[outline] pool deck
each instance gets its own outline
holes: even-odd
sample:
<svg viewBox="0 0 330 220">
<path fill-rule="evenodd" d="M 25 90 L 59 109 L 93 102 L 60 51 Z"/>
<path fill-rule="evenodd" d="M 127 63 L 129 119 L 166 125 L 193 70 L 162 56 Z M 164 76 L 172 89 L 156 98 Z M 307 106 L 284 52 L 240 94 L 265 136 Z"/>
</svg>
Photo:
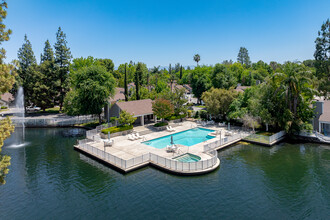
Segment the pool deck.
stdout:
<svg viewBox="0 0 330 220">
<path fill-rule="evenodd" d="M 204 151 L 204 145 L 215 141 L 220 139 L 220 135 L 218 135 L 213 138 L 208 140 L 189 147 L 188 146 L 180 145 L 176 153 L 170 153 L 166 152 L 166 148 L 158 149 L 154 147 L 144 144 L 142 142 L 165 136 L 198 127 L 195 122 L 186 121 L 179 126 L 174 127 L 175 131 L 174 132 L 164 131 L 157 131 L 144 135 L 144 139 L 133 140 L 135 141 L 128 140 L 128 136 L 121 136 L 110 138 L 114 140 L 114 145 L 109 147 L 104 147 L 103 141 L 90 141 L 88 144 L 91 146 L 123 160 L 128 160 L 142 156 L 150 153 L 164 158 L 171 159 L 178 156 L 183 154 L 188 153 L 194 154 L 202 158 L 200 160 L 208 160 L 212 158 L 212 155 Z M 139 168 L 147 165 L 150 163 L 158 168 L 162 168 L 170 172 L 172 172 L 185 175 L 188 174 L 192 175 L 210 172 L 216 169 L 220 165 L 220 161 L 217 157 L 217 162 L 211 167 L 207 167 L 207 169 L 191 171 L 185 171 L 171 170 L 167 167 L 165 167 L 161 164 L 158 164 L 154 162 L 147 162 L 141 163 L 127 169 L 120 167 L 115 164 L 105 161 L 111 165 L 116 167 L 124 172 L 128 172 Z M 98 156 L 92 153 L 85 150 L 78 145 L 74 148 L 89 155 L 100 159 Z M 210 125 L 204 128 L 214 130 L 222 129 L 224 131 L 227 129 L 223 127 L 221 128 L 215 125 Z M 235 140 L 235 141 L 228 143 L 218 147 L 218 149 L 223 148 L 232 144 L 240 140 Z M 143 129 L 143 127 L 134 128 L 134 132 L 141 132 Z M 221 139 L 225 137 L 225 132 L 222 132 L 221 131 L 222 135 Z"/>
</svg>

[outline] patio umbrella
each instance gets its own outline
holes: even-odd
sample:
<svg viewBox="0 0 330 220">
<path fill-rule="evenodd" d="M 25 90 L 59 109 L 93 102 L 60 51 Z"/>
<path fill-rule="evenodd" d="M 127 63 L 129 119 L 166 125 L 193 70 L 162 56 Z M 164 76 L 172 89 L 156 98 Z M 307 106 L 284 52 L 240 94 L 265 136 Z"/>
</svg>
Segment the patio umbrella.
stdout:
<svg viewBox="0 0 330 220">
<path fill-rule="evenodd" d="M 173 139 L 173 135 L 171 135 L 171 145 L 175 144 L 174 143 Z"/>
<path fill-rule="evenodd" d="M 108 132 L 108 140 L 110 140 L 110 132 Z"/>
</svg>

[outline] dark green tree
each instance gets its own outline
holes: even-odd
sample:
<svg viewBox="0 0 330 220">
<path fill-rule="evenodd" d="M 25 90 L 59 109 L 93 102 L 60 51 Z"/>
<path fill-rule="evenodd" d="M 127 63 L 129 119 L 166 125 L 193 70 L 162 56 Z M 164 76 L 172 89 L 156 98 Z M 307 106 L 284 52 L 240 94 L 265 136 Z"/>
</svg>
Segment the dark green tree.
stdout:
<svg viewBox="0 0 330 220">
<path fill-rule="evenodd" d="M 25 107 L 32 105 L 32 101 L 34 78 L 33 74 L 35 73 L 34 69 L 36 68 L 36 59 L 34 55 L 34 53 L 32 49 L 32 45 L 28 39 L 26 35 L 24 37 L 24 42 L 22 46 L 18 51 L 18 55 L 19 69 L 18 68 L 19 82 L 20 80 L 24 89 L 25 103 Z"/>
<path fill-rule="evenodd" d="M 136 93 L 136 100 L 140 100 L 140 88 L 142 83 L 143 71 L 143 64 L 140 62 L 138 62 L 135 73 L 135 78 L 134 78 Z"/>
<path fill-rule="evenodd" d="M 212 82 L 213 87 L 218 88 L 228 89 L 237 85 L 237 80 L 232 71 L 231 71 L 223 64 L 216 64 L 214 67 L 211 80 Z"/>
<path fill-rule="evenodd" d="M 193 58 L 193 60 L 197 63 L 197 67 L 200 60 L 200 55 L 199 54 L 195 54 Z"/>
<path fill-rule="evenodd" d="M 179 77 L 181 81 L 183 74 L 183 68 L 181 64 L 180 68 L 180 72 Z"/>
<path fill-rule="evenodd" d="M 201 101 L 201 97 L 203 93 L 209 89 L 211 85 L 210 78 L 210 72 L 212 71 L 212 67 L 202 66 L 197 66 L 193 71 L 191 75 L 191 81 L 192 91 L 195 96 L 198 100 L 199 104 Z"/>
<path fill-rule="evenodd" d="M 250 58 L 248 54 L 248 50 L 244 47 L 240 47 L 239 53 L 238 54 L 237 61 L 243 65 L 245 64 L 248 68 L 251 64 Z"/>
<path fill-rule="evenodd" d="M 108 72 L 112 73 L 114 69 L 114 64 L 112 60 L 110 59 L 100 59 L 96 60 L 98 61 L 100 65 L 105 67 Z"/>
<path fill-rule="evenodd" d="M 41 54 L 41 63 L 45 61 L 54 61 L 54 52 L 49 42 L 49 40 L 46 40 L 43 54 Z"/>
<path fill-rule="evenodd" d="M 30 71 L 32 71 L 31 75 L 33 78 L 32 83 L 33 81 L 33 92 L 31 98 L 31 102 L 35 105 L 39 107 L 44 111 L 48 108 L 53 107 L 54 107 L 55 103 L 55 99 L 58 95 L 57 87 L 59 86 L 59 82 L 56 78 L 56 73 L 54 63 L 54 61 L 52 61 L 44 60 L 39 66 L 33 65 Z"/>
<path fill-rule="evenodd" d="M 330 85 L 330 21 L 328 18 L 326 22 L 322 24 L 321 29 L 318 33 L 318 36 L 315 41 L 315 45 L 316 49 L 314 55 L 315 60 L 315 64 L 317 76 L 321 82 L 319 88 L 319 89 L 325 97 L 329 97 Z"/>
<path fill-rule="evenodd" d="M 128 84 L 127 79 L 127 65 L 125 62 L 125 76 L 124 83 L 124 87 L 125 101 L 128 101 L 128 89 L 127 82 Z"/>
<path fill-rule="evenodd" d="M 102 123 L 101 117 L 102 109 L 107 103 L 108 98 L 114 95 L 115 90 L 116 82 L 112 74 L 107 71 L 105 67 L 98 65 L 92 65 L 92 66 L 80 68 L 75 74 L 72 80 L 72 92 L 68 93 L 66 97 L 66 107 L 70 107 L 65 111 L 71 111 L 74 113 L 79 113 L 79 115 L 93 114 L 99 116 L 99 122 Z M 70 110 L 71 107 L 75 110 Z"/>
<path fill-rule="evenodd" d="M 173 91 L 173 84 L 176 78 L 175 76 L 175 72 L 174 74 L 172 70 L 171 64 L 169 64 L 169 80 L 170 84 L 171 92 Z"/>
<path fill-rule="evenodd" d="M 59 83 L 58 90 L 59 94 L 58 101 L 60 106 L 60 110 L 62 110 L 64 98 L 66 93 L 69 89 L 68 76 L 69 72 L 69 68 L 72 57 L 70 50 L 70 49 L 67 45 L 66 34 L 61 30 L 60 26 L 56 34 L 56 42 L 54 46 L 55 50 L 55 63 L 57 71 L 57 76 L 59 80 L 60 84 Z"/>
</svg>

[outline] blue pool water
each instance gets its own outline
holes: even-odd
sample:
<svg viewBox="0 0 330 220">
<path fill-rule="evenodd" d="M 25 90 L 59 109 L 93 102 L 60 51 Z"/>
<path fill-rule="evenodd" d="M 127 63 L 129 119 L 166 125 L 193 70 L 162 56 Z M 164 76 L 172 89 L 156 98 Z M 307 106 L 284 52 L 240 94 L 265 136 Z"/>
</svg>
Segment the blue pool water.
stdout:
<svg viewBox="0 0 330 220">
<path fill-rule="evenodd" d="M 160 149 L 164 148 L 171 143 L 171 136 L 173 136 L 173 138 L 174 144 L 178 144 L 187 146 L 191 146 L 205 141 L 214 138 L 213 136 L 209 136 L 208 133 L 215 131 L 213 130 L 201 128 L 195 128 L 184 131 L 176 133 L 159 138 L 154 139 L 147 141 L 141 143 Z"/>
</svg>

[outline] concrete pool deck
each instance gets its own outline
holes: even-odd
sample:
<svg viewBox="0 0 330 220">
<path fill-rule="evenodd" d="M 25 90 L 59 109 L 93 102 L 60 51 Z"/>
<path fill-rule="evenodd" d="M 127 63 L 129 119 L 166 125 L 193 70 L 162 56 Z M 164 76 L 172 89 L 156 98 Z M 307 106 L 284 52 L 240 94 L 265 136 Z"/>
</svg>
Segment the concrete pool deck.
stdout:
<svg viewBox="0 0 330 220">
<path fill-rule="evenodd" d="M 168 153 L 165 148 L 159 149 L 142 143 L 142 142 L 188 130 L 193 128 L 200 127 L 194 122 L 186 121 L 175 127 L 175 132 L 163 131 L 157 131 L 144 135 L 144 138 L 132 141 L 128 139 L 128 135 L 111 138 L 114 142 L 113 146 L 105 147 L 104 146 L 103 140 L 99 141 L 88 141 L 88 147 L 84 148 L 78 144 L 75 148 L 100 159 L 120 169 L 125 172 L 128 172 L 151 163 L 156 166 L 171 171 L 182 174 L 199 174 L 209 172 L 217 168 L 220 164 L 220 162 L 216 155 L 210 153 L 205 151 L 205 145 L 211 144 L 216 141 L 220 141 L 220 134 L 217 135 L 213 138 L 189 147 L 188 146 L 180 145 L 176 153 Z M 193 163 L 178 164 L 173 158 L 186 153 L 190 153 L 202 157 L 198 164 Z M 221 129 L 221 139 L 224 139 L 227 129 L 223 127 L 219 127 L 215 125 L 210 125 L 202 128 L 204 128 L 217 131 Z M 241 140 L 239 137 L 231 142 L 224 143 L 222 147 L 227 146 Z M 134 132 L 141 132 L 146 128 L 140 127 L 134 128 Z M 137 158 L 143 158 L 135 165 Z M 127 166 L 127 163 L 131 163 L 133 160 L 133 165 Z M 149 159 L 145 159 L 146 155 L 149 155 Z M 112 155 L 116 160 L 111 159 Z M 151 159 L 151 157 L 158 158 L 157 159 Z M 92 147 L 91 150 L 86 150 Z M 191 166 L 197 166 L 192 168 Z"/>
</svg>

